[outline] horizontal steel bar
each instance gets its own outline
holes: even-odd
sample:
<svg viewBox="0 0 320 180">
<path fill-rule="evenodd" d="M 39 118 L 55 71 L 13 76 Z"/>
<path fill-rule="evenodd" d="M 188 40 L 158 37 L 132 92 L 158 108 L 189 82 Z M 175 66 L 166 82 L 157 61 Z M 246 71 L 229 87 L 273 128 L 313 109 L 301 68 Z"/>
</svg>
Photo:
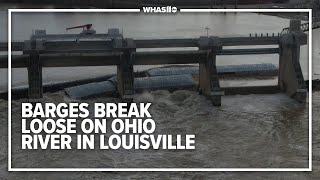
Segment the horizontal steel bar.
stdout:
<svg viewBox="0 0 320 180">
<path fill-rule="evenodd" d="M 22 51 L 24 48 L 24 42 L 12 42 L 12 43 L 11 47 L 12 51 Z M 0 42 L 0 51 L 8 51 L 8 42 Z"/>
<path fill-rule="evenodd" d="M 88 35 L 84 34 L 46 34 L 44 35 L 33 35 L 32 38 L 37 39 L 51 40 L 52 39 L 71 39 L 75 40 L 81 38 L 90 38 L 103 39 L 115 37 L 114 35 L 104 34 L 92 34 Z M 121 37 L 121 35 L 118 35 L 118 37 Z"/>
<path fill-rule="evenodd" d="M 29 55 L 13 55 L 11 56 L 12 68 L 20 68 L 27 67 L 27 62 L 29 58 Z M 8 56 L 6 55 L 1 55 L 0 58 L 0 68 L 8 68 Z"/>
<path fill-rule="evenodd" d="M 265 37 L 236 37 L 224 38 L 220 38 L 221 42 L 222 42 L 222 46 L 239 46 L 256 45 L 278 45 L 280 42 L 280 37 L 278 36 L 272 36 L 268 37 L 264 36 Z"/>
<path fill-rule="evenodd" d="M 76 53 L 79 52 L 93 52 L 91 51 L 98 52 L 109 51 L 113 51 L 113 49 L 111 41 L 105 41 L 107 40 L 103 41 L 79 41 L 81 42 L 73 41 L 63 41 L 45 42 L 44 47 L 45 47 L 43 51 L 42 49 L 42 53 L 54 53 L 67 52 L 71 53 L 72 52 Z"/>
<path fill-rule="evenodd" d="M 115 65 L 119 64 L 122 53 L 118 52 L 114 52 L 110 53 L 75 53 L 53 54 L 44 54 L 40 55 L 41 61 L 43 67 L 65 67 L 88 66 L 104 66 Z M 13 55 L 11 59 L 12 68 L 20 68 L 27 67 L 27 63 L 29 59 L 29 55 Z M 8 60 L 7 56 L 0 56 L 0 68 L 8 68 Z"/>
<path fill-rule="evenodd" d="M 103 49 L 101 50 L 108 49 L 112 49 L 112 45 L 110 40 L 106 41 L 99 40 L 93 41 L 79 41 L 81 42 L 75 41 L 56 40 L 54 41 L 49 41 L 45 43 L 46 50 L 50 51 L 51 50 L 69 50 L 67 49 L 74 50 L 79 50 Z M 185 47 L 198 47 L 198 38 L 188 38 L 184 39 L 156 39 L 134 40 L 137 48 L 162 48 Z M 280 37 L 276 36 L 270 37 L 236 37 L 220 38 L 222 46 L 232 46 L 253 45 L 275 45 L 279 44 Z M 22 51 L 24 47 L 24 42 L 12 42 L 12 51 Z M 6 42 L 0 42 L 0 51 L 7 51 L 8 46 Z"/>
<path fill-rule="evenodd" d="M 138 40 L 134 40 L 135 43 L 137 48 L 161 48 L 180 47 L 197 47 L 198 45 L 198 38 L 188 38 L 186 39 L 152 39 Z"/>
<path fill-rule="evenodd" d="M 162 39 L 142 40 L 135 40 L 135 41 L 137 48 L 153 48 L 184 47 L 198 47 L 198 38 L 195 38 L 191 39 Z M 269 37 L 232 37 L 218 38 L 221 40 L 222 46 L 232 46 L 251 45 L 275 45 L 279 44 L 279 41 L 280 37 L 276 36 L 273 36 Z"/>
<path fill-rule="evenodd" d="M 148 52 L 136 52 L 134 58 L 134 62 L 132 62 L 136 65 L 150 65 L 169 64 L 185 64 L 198 63 L 202 61 L 206 60 L 208 51 L 203 50 L 199 51 L 197 50 L 193 50 L 195 51 L 168 51 Z"/>
<path fill-rule="evenodd" d="M 40 56 L 43 67 L 64 67 L 87 66 L 104 66 L 115 65 L 119 64 L 122 52 L 109 52 L 105 53 L 70 53 L 48 54 L 41 54 Z M 134 57 L 133 64 L 138 65 L 147 65 L 170 64 L 185 64 L 198 63 L 202 61 L 206 60 L 208 51 L 204 50 L 194 50 L 190 51 L 168 51 L 146 52 L 137 52 L 133 53 Z M 234 55 L 257 54 L 272 54 L 279 53 L 279 48 L 259 48 L 257 49 L 226 49 L 217 51 L 216 55 Z M 28 55 L 12 55 L 12 67 L 15 68 L 27 67 L 27 64 L 29 57 Z M 8 58 L 5 54 L 0 57 L 0 68 L 8 68 Z"/>
<path fill-rule="evenodd" d="M 85 66 L 104 66 L 115 65 L 119 64 L 121 57 L 122 53 L 118 52 L 112 52 L 110 53 L 76 53 L 54 54 L 48 54 L 40 55 L 41 62 L 43 67 L 66 67 Z"/>
<path fill-rule="evenodd" d="M 217 52 L 217 55 L 247 55 L 264 54 L 278 54 L 279 52 L 279 48 L 258 48 L 254 49 L 250 48 L 252 49 L 224 49 Z"/>
<path fill-rule="evenodd" d="M 43 67 L 64 67 L 87 66 L 104 66 L 115 65 L 119 64 L 122 53 L 118 52 L 119 53 L 74 53 L 52 54 L 44 54 L 40 55 L 41 61 Z M 138 52 L 134 53 L 134 65 L 144 65 L 167 64 L 183 64 L 198 63 L 201 61 L 206 59 L 207 55 L 207 51 L 182 51 L 178 52 Z M 13 55 L 12 58 L 12 67 L 15 68 L 27 67 L 27 64 L 29 57 L 28 55 Z M 0 61 L 1 63 L 0 68 L 7 68 L 8 66 L 7 56 L 0 56 Z"/>
</svg>

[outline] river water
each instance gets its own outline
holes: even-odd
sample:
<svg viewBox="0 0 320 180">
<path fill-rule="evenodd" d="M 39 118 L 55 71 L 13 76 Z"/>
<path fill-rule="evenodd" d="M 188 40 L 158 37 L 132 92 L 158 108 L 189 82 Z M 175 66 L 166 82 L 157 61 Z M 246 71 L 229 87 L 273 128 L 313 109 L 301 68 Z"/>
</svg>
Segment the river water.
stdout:
<svg viewBox="0 0 320 180">
<path fill-rule="evenodd" d="M 160 91 L 149 92 L 135 95 L 134 102 L 152 102 L 151 112 L 157 124 L 156 134 L 196 134 L 196 151 L 171 151 L 167 150 L 130 151 L 126 150 L 110 151 L 101 150 L 81 151 L 21 151 L 20 142 L 21 133 L 20 120 L 21 104 L 25 99 L 13 101 L 12 108 L 12 128 L 13 153 L 12 162 L 13 167 L 151 167 L 212 167 L 221 168 L 252 167 L 270 168 L 287 167 L 304 168 L 308 167 L 308 105 L 300 104 L 283 94 L 234 96 L 228 96 L 222 97 L 222 107 L 213 107 L 209 101 L 195 92 L 181 90 L 176 92 Z M 118 27 L 123 30 L 124 36 L 135 38 L 171 38 L 198 37 L 206 34 L 206 27 L 210 27 L 209 34 L 220 36 L 246 36 L 250 33 L 277 33 L 289 24 L 289 20 L 271 16 L 246 13 L 230 14 L 213 13 L 209 14 L 200 13 L 192 14 L 163 15 L 123 14 L 109 13 L 105 14 L 97 13 L 61 13 L 29 14 L 24 13 L 13 15 L 13 41 L 26 40 L 34 29 L 46 29 L 48 33 L 78 33 L 79 31 L 66 32 L 65 28 L 71 26 L 92 23 L 97 32 L 106 32 L 108 28 Z M 127 178 L 139 179 L 138 175 L 145 175 L 149 179 L 211 179 L 215 178 L 226 179 L 307 179 L 311 178 L 318 179 L 320 170 L 319 131 L 319 116 L 320 92 L 313 92 L 314 144 L 314 173 L 251 173 L 206 173 L 202 172 L 192 173 L 65 173 L 65 179 L 81 179 L 85 178 L 110 179 L 123 179 L 122 174 Z M 44 82 L 51 82 L 71 80 L 115 73 L 115 67 L 88 67 L 84 68 L 50 68 L 44 69 Z M 0 100 L 1 124 L 1 145 L 0 159 L 3 163 L 0 168 L 1 172 L 0 176 L 8 176 L 14 179 L 26 178 L 55 179 L 43 173 L 32 173 L 24 174 L 20 173 L 10 174 L 6 172 L 7 148 L 7 101 Z M 278 63 L 278 55 L 265 55 L 261 56 L 228 56 L 218 57 L 217 61 L 218 65 L 233 64 Z M 314 32 L 313 72 L 315 78 L 320 71 L 319 54 L 319 30 Z M 66 97 L 63 92 L 46 93 L 43 102 L 70 102 L 75 100 Z M 25 85 L 27 78 L 25 69 L 14 69 L 12 75 L 14 87 Z M 301 52 L 301 64 L 305 78 L 308 78 L 308 48 L 304 46 Z M 101 97 L 96 99 L 92 99 L 82 102 L 119 102 L 116 98 Z M 1 90 L 6 90 L 6 70 L 0 69 Z M 276 83 L 276 79 L 267 80 L 242 83 L 243 85 Z M 4 11 L 0 15 L 0 27 L 6 26 L 6 15 Z M 2 28 L 0 35 L 0 40 L 6 40 L 6 30 Z M 238 85 L 237 80 L 223 85 Z M 142 66 L 135 69 L 142 70 L 150 67 Z M 57 177 L 56 173 L 50 174 Z"/>
</svg>

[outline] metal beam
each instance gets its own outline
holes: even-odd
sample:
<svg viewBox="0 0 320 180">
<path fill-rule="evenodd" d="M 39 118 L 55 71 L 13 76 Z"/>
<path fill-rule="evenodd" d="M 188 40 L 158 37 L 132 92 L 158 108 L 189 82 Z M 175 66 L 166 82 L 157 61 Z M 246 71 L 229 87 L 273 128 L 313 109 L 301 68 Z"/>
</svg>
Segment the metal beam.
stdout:
<svg viewBox="0 0 320 180">
<path fill-rule="evenodd" d="M 196 50 L 192 51 L 170 51 L 150 52 L 138 52 L 134 53 L 135 58 L 133 63 L 136 65 L 149 65 L 170 64 L 185 64 L 198 63 L 203 60 L 207 57 L 207 51 L 201 51 Z"/>
<path fill-rule="evenodd" d="M 74 40 L 67 41 L 60 38 L 57 40 L 44 42 L 44 46 L 46 47 L 46 52 L 64 51 L 68 50 L 69 52 L 79 50 L 77 51 L 94 50 L 100 51 L 107 50 L 112 50 L 112 45 L 111 40 L 92 40 L 88 41 L 82 40 L 78 41 Z M 135 45 L 136 43 L 136 48 L 163 48 L 186 47 L 198 47 L 198 38 L 188 38 L 184 39 L 156 39 L 134 40 Z M 279 44 L 279 36 L 272 36 L 270 37 L 230 37 L 220 38 L 222 46 L 234 46 L 257 45 L 275 45 Z M 24 42 L 12 42 L 12 51 L 22 51 L 24 48 Z M 8 46 L 6 42 L 0 42 L 0 51 L 7 51 Z"/>
<path fill-rule="evenodd" d="M 278 54 L 279 52 L 279 48 L 253 48 L 249 49 L 225 49 L 218 51 L 217 50 L 217 55 L 246 55 L 263 54 Z"/>
<path fill-rule="evenodd" d="M 45 67 L 65 67 L 88 66 L 102 66 L 117 65 L 119 64 L 119 60 L 122 54 L 121 52 L 109 52 L 105 53 L 69 53 L 47 54 L 40 54 L 42 65 Z M 146 52 L 134 52 L 134 65 L 148 65 L 171 64 L 187 64 L 198 63 L 206 57 L 208 52 L 205 50 L 192 50 L 188 51 L 168 51 Z M 237 55 L 260 54 L 275 54 L 279 53 L 279 48 L 259 48 L 257 49 L 229 49 L 217 50 L 217 55 Z M 28 55 L 12 55 L 12 68 L 20 68 L 27 67 L 27 61 L 29 57 Z M 7 55 L 0 55 L 0 68 L 8 68 L 8 59 Z"/>
<path fill-rule="evenodd" d="M 120 58 L 122 54 L 123 53 L 117 52 L 113 52 L 115 53 L 75 53 L 53 54 L 44 54 L 40 55 L 41 62 L 43 67 L 66 67 L 87 66 L 106 66 L 115 65 L 119 64 Z M 12 64 L 12 68 L 20 68 L 27 67 L 27 62 L 29 58 L 29 55 L 14 55 L 11 59 Z M 0 56 L 0 68 L 7 68 L 8 66 L 8 60 L 7 56 Z"/>
<path fill-rule="evenodd" d="M 134 40 L 137 48 L 162 48 L 181 47 L 197 47 L 198 38 L 187 38 L 185 39 L 152 39 L 138 40 Z"/>
<path fill-rule="evenodd" d="M 12 42 L 12 43 L 11 47 L 12 51 L 22 51 L 24 48 L 24 42 Z M 8 42 L 0 42 L 0 51 L 8 51 Z"/>
<path fill-rule="evenodd" d="M 12 68 L 23 68 L 27 67 L 27 62 L 29 58 L 29 55 L 13 55 L 11 56 Z M 8 56 L 6 55 L 1 55 L 0 58 L 0 68 L 8 68 Z"/>
<path fill-rule="evenodd" d="M 239 46 L 256 45 L 278 45 L 280 40 L 280 37 L 276 36 L 266 37 L 268 36 L 265 36 L 261 37 L 236 37 L 220 38 L 221 42 L 222 42 L 222 46 Z"/>
<path fill-rule="evenodd" d="M 123 53 L 119 53 L 116 52 L 112 53 L 75 53 L 55 54 L 50 54 L 40 55 L 40 56 L 42 60 L 42 65 L 45 67 L 65 67 L 86 66 L 104 66 L 115 65 L 119 64 L 120 58 L 122 54 Z"/>
</svg>

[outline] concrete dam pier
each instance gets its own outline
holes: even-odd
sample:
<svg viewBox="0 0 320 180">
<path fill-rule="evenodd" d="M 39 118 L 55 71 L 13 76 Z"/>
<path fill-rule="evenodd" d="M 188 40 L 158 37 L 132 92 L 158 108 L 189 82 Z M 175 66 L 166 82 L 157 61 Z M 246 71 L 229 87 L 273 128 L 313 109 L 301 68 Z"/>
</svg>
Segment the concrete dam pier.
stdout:
<svg viewBox="0 0 320 180">
<path fill-rule="evenodd" d="M 300 20 L 291 20 L 289 28 L 283 33 L 279 34 L 251 35 L 247 37 L 232 37 L 202 36 L 198 38 L 172 39 L 138 39 L 126 38 L 120 33 L 118 29 L 109 29 L 107 34 L 97 34 L 90 26 L 86 26 L 81 34 L 46 34 L 46 30 L 36 30 L 29 40 L 22 42 L 11 42 L 11 51 L 22 51 L 23 55 L 11 55 L 11 68 L 17 68 L 26 67 L 28 71 L 28 94 L 30 101 L 37 101 L 43 97 L 42 67 L 65 67 L 88 66 L 117 66 L 117 85 L 116 90 L 120 97 L 126 102 L 132 102 L 135 91 L 134 82 L 134 65 L 141 65 L 184 64 L 199 64 L 199 93 L 209 98 L 214 106 L 221 106 L 221 98 L 224 94 L 219 81 L 216 63 L 216 57 L 222 55 L 238 55 L 279 54 L 278 87 L 281 91 L 300 102 L 305 102 L 307 90 L 299 62 L 300 46 L 307 44 L 307 34 L 303 32 Z M 136 50 L 144 48 L 183 48 L 185 47 L 195 47 L 199 49 L 195 50 L 155 51 L 142 52 Z M 0 56 L 0 68 L 8 68 L 7 56 Z M 255 45 L 251 48 L 224 49 L 228 46 L 238 47 Z M 258 48 L 259 45 L 276 45 L 276 48 Z M 4 42 L 0 46 L 0 51 L 5 51 L 7 47 Z"/>
</svg>

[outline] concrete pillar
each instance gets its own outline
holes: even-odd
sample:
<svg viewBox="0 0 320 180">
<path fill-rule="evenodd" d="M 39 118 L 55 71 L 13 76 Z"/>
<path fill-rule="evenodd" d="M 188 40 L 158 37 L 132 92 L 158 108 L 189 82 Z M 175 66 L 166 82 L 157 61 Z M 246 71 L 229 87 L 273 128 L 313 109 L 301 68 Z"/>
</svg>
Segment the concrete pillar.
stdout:
<svg viewBox="0 0 320 180">
<path fill-rule="evenodd" d="M 289 31 L 290 32 L 300 32 L 301 30 L 301 20 L 290 20 Z"/>
<path fill-rule="evenodd" d="M 28 93 L 29 99 L 39 99 L 43 97 L 42 75 L 42 67 L 39 54 L 35 51 L 30 53 L 30 58 L 28 62 L 28 68 L 27 66 L 28 74 L 28 86 L 29 84 Z"/>
<path fill-rule="evenodd" d="M 289 33 L 282 36 L 280 44 L 279 65 L 279 76 L 278 82 L 279 88 L 289 96 L 295 99 L 300 102 L 306 102 L 306 95 L 307 91 L 304 79 L 299 60 L 300 60 L 300 46 L 306 44 L 307 44 L 307 35 L 300 30 L 301 21 L 297 20 L 291 20 L 289 29 Z"/>
<path fill-rule="evenodd" d="M 25 54 L 29 54 L 29 59 L 27 63 L 28 77 L 28 92 L 29 100 L 31 101 L 35 101 L 42 98 L 43 97 L 43 93 L 42 72 L 42 66 L 39 51 L 43 49 L 42 41 L 40 40 L 30 40 L 32 41 L 27 40 L 29 41 L 25 41 L 25 48 L 23 52 Z"/>
<path fill-rule="evenodd" d="M 221 106 L 221 97 L 223 94 L 222 90 L 221 92 L 216 66 L 216 51 L 220 49 L 221 49 L 221 43 L 218 37 L 200 37 L 199 40 L 199 49 L 202 50 L 208 50 L 207 58 L 206 59 L 201 61 L 199 65 L 199 93 L 203 94 L 204 95 L 209 99 L 210 99 L 213 105 L 216 106 Z"/>
<path fill-rule="evenodd" d="M 133 39 L 125 39 L 122 44 L 122 48 L 123 54 L 121 58 L 120 63 L 117 67 L 117 86 L 118 92 L 120 96 L 123 100 L 125 102 L 132 102 L 134 93 L 134 78 L 133 61 L 134 59 L 133 52 L 135 52 L 135 45 Z"/>
</svg>

